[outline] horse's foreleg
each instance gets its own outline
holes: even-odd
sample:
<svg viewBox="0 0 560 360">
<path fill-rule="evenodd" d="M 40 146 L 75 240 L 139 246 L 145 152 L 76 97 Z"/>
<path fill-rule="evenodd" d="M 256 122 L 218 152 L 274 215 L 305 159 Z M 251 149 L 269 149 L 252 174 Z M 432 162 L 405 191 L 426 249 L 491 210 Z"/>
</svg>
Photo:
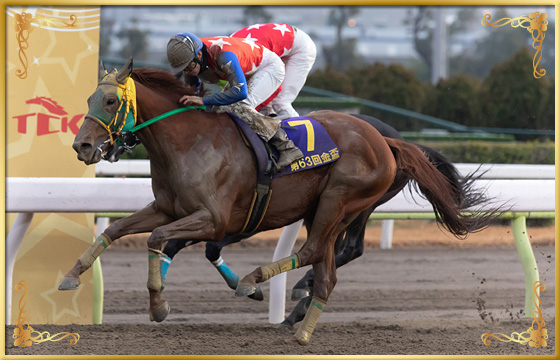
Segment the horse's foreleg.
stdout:
<svg viewBox="0 0 560 360">
<path fill-rule="evenodd" d="M 160 322 L 164 320 L 169 312 L 169 306 L 166 300 L 162 298 L 161 293 L 165 284 L 165 270 L 169 263 L 169 259 L 161 250 L 166 242 L 171 241 L 189 239 L 193 239 L 193 241 L 210 240 L 214 240 L 216 235 L 216 231 L 212 216 L 207 209 L 202 209 L 183 218 L 161 226 L 153 230 L 151 235 L 148 240 L 148 266 L 149 264 L 147 285 L 150 296 L 150 320 Z"/>
<path fill-rule="evenodd" d="M 119 220 L 110 225 L 79 258 L 72 269 L 65 275 L 59 286 L 59 290 L 72 290 L 77 288 L 80 284 L 79 276 L 84 272 L 91 267 L 93 263 L 108 246 L 115 240 L 125 235 L 145 232 L 149 232 L 158 227 L 173 220 L 166 215 L 157 211 L 155 204 L 152 203 L 143 209 L 125 218 Z"/>
<path fill-rule="evenodd" d="M 206 242 L 206 257 L 215 267 L 231 289 L 235 290 L 239 282 L 239 276 L 232 271 L 221 256 L 221 251 L 223 247 L 236 243 L 247 238 L 247 235 L 235 234 L 237 235 L 228 235 L 219 242 Z M 264 294 L 258 285 L 255 294 L 248 295 L 248 297 L 254 300 L 260 301 L 264 300 Z"/>
<path fill-rule="evenodd" d="M 207 260 L 211 262 L 226 282 L 228 286 L 232 289 L 236 289 L 237 285 L 239 281 L 239 276 L 234 273 L 224 261 L 221 255 L 221 251 L 223 247 L 240 241 L 247 236 L 242 237 L 234 235 L 227 236 L 219 242 L 206 242 L 206 248 L 205 253 Z"/>
</svg>

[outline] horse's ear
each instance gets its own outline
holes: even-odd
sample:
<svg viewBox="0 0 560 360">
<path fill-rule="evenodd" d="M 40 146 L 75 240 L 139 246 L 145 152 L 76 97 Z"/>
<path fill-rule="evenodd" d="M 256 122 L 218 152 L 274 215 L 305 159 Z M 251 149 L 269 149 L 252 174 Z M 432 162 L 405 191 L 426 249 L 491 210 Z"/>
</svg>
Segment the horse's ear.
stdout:
<svg viewBox="0 0 560 360">
<path fill-rule="evenodd" d="M 99 80 L 100 82 L 107 73 L 104 67 L 102 60 L 100 60 L 99 67 Z"/>
<path fill-rule="evenodd" d="M 131 56 L 121 70 L 118 71 L 116 78 L 117 82 L 121 84 L 124 84 L 127 77 L 132 73 L 133 65 L 133 59 Z"/>
</svg>

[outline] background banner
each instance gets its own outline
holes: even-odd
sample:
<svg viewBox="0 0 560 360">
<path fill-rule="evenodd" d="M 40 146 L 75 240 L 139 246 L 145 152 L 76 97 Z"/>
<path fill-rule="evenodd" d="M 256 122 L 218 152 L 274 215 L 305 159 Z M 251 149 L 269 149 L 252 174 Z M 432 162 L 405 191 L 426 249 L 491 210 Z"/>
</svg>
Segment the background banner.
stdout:
<svg viewBox="0 0 560 360">
<path fill-rule="evenodd" d="M 100 12 L 99 7 L 42 7 L 10 6 L 6 8 L 6 146 L 6 177 L 95 177 L 94 166 L 88 167 L 78 160 L 71 145 L 87 110 L 87 98 L 95 90 L 97 82 Z M 58 286 L 62 278 L 93 240 L 93 214 L 44 213 L 35 215 L 17 254 L 13 277 L 13 285 L 23 280 L 27 282 L 29 295 L 26 307 L 30 324 L 48 323 L 59 324 L 77 323 L 87 324 L 92 322 L 92 271 L 82 275 L 82 284 L 77 291 L 58 291 Z M 11 324 L 17 323 L 19 292 L 14 291 L 12 295 Z M 14 221 L 16 214 L 9 214 L 6 220 L 7 232 Z"/>
</svg>

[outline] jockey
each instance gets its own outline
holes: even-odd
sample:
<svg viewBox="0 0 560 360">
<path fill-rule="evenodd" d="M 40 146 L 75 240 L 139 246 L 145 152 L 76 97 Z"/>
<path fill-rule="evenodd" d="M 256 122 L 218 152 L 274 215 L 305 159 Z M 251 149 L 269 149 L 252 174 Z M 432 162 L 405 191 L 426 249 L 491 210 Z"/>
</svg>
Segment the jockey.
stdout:
<svg viewBox="0 0 560 360">
<path fill-rule="evenodd" d="M 186 79 L 190 77 L 196 76 L 206 83 L 216 83 L 221 80 L 226 80 L 227 84 L 222 91 L 200 96 L 185 95 L 178 101 L 184 105 L 197 106 L 201 105 L 214 106 L 222 106 L 229 105 L 231 109 L 239 109 L 239 104 L 244 108 L 240 112 L 249 113 L 249 118 L 243 116 L 238 116 L 248 122 L 252 129 L 266 141 L 270 141 L 280 152 L 277 167 L 282 168 L 303 157 L 303 153 L 289 140 L 285 131 L 281 128 L 278 120 L 264 116 L 255 111 L 255 107 L 262 103 L 274 93 L 280 85 L 284 77 L 284 65 L 278 56 L 266 48 L 246 39 L 226 37 L 206 37 L 200 38 L 190 33 L 186 32 L 172 36 L 167 45 L 167 55 L 170 65 L 174 68 L 182 69 Z"/>
<path fill-rule="evenodd" d="M 316 47 L 312 39 L 302 30 L 286 24 L 267 23 L 265 24 L 257 24 L 246 27 L 230 35 L 233 37 L 243 38 L 248 41 L 255 41 L 275 53 L 281 58 L 285 65 L 285 75 L 282 85 L 282 89 L 278 96 L 273 99 L 269 106 L 261 109 L 261 113 L 267 115 L 272 111 L 276 113 L 280 119 L 291 117 L 300 116 L 291 105 L 301 90 L 314 63 L 316 56 Z"/>
</svg>

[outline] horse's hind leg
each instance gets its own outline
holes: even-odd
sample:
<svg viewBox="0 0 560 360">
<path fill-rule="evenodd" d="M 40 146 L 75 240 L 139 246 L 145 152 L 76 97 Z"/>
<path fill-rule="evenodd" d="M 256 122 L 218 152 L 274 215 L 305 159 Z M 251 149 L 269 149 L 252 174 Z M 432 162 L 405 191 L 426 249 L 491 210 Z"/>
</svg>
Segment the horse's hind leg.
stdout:
<svg viewBox="0 0 560 360">
<path fill-rule="evenodd" d="M 314 277 L 313 269 L 309 269 L 306 273 L 294 286 L 292 289 L 291 300 L 299 300 L 308 297 L 312 294 L 313 284 L 313 275 Z M 340 234 L 335 242 L 335 253 L 339 255 L 335 257 L 339 257 L 340 248 L 346 246 L 347 239 L 344 232 Z M 302 314 L 302 319 L 305 312 L 305 310 Z"/>
<path fill-rule="evenodd" d="M 302 345 L 308 344 L 312 334 L 318 322 L 320 316 L 337 281 L 334 257 L 332 250 L 329 250 L 324 260 L 313 265 L 313 269 L 316 280 L 314 288 L 314 295 L 312 296 L 310 304 L 300 325 L 295 334 L 296 340 Z"/>
<path fill-rule="evenodd" d="M 338 237 L 335 244 L 336 253 L 335 260 L 336 269 L 359 257 L 363 254 L 365 230 L 366 225 L 373 208 L 369 208 L 361 213 Z M 295 323 L 302 321 L 310 305 L 313 293 L 314 280 L 314 270 L 309 270 L 306 274 L 294 287 L 292 291 L 292 300 L 300 300 L 291 312 L 280 325 L 280 327 L 292 329 Z"/>
<path fill-rule="evenodd" d="M 314 219 L 308 239 L 304 245 L 298 252 L 291 256 L 258 268 L 241 280 L 236 291 L 236 295 L 246 295 L 254 289 L 257 283 L 263 282 L 280 273 L 311 264 L 315 275 L 314 294 L 309 308 L 300 327 L 295 335 L 298 342 L 303 345 L 307 344 L 330 295 L 336 283 L 336 270 L 334 252 L 334 242 L 337 236 L 357 214 L 349 215 L 346 219 L 342 218 L 344 211 L 340 210 L 344 208 L 344 199 L 339 198 L 334 201 L 325 200 L 326 205 L 319 205 L 317 213 L 324 216 L 316 215 Z"/>
<path fill-rule="evenodd" d="M 365 228 L 370 215 L 373 210 L 373 207 L 362 212 L 338 237 L 335 243 L 335 259 L 336 267 L 338 268 L 359 257 L 363 254 L 364 239 L 365 233 Z M 307 297 L 312 294 L 313 282 L 313 270 L 309 270 L 296 284 L 293 288 L 291 298 L 293 300 L 299 300 Z M 302 308 L 296 306 L 295 311 Z M 298 315 L 293 318 L 299 318 Z"/>
<path fill-rule="evenodd" d="M 65 276 L 59 286 L 59 290 L 75 290 L 80 284 L 79 276 L 88 269 L 104 250 L 108 246 L 115 240 L 125 235 L 152 231 L 155 228 L 173 221 L 168 216 L 158 211 L 153 202 L 143 209 L 127 217 L 121 219 L 111 224 L 78 259 L 73 267 Z"/>
</svg>

